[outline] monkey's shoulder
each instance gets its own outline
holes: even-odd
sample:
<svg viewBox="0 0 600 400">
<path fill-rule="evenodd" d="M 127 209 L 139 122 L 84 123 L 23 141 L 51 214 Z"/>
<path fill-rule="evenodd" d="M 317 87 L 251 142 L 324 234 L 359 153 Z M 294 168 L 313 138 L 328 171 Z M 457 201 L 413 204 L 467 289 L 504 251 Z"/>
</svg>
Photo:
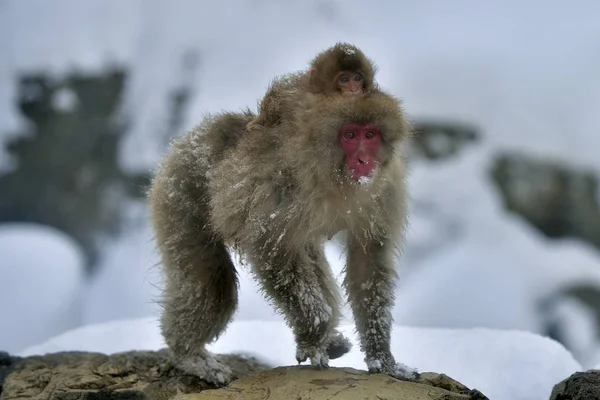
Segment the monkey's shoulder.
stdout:
<svg viewBox="0 0 600 400">
<path fill-rule="evenodd" d="M 256 116 L 249 110 L 235 113 L 229 112 L 206 116 L 203 121 L 189 131 L 180 139 L 175 142 L 177 146 L 180 150 L 186 148 L 188 152 L 193 153 L 197 160 L 206 160 L 211 163 L 218 162 L 226 156 L 229 152 L 237 147 L 241 139 L 246 134 L 246 125 Z"/>
</svg>

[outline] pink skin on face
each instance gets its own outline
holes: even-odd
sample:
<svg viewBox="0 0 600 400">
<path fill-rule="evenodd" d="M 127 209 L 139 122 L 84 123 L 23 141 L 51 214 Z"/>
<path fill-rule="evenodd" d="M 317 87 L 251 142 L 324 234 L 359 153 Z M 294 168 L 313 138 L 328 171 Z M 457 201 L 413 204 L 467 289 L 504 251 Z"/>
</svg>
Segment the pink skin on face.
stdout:
<svg viewBox="0 0 600 400">
<path fill-rule="evenodd" d="M 380 130 L 378 124 L 371 124 L 363 125 L 351 123 L 345 125 L 340 129 L 339 138 L 340 145 L 346 154 L 345 162 L 351 173 L 353 180 L 358 181 L 362 178 L 371 176 L 375 170 L 380 156 L 382 139 Z"/>
</svg>

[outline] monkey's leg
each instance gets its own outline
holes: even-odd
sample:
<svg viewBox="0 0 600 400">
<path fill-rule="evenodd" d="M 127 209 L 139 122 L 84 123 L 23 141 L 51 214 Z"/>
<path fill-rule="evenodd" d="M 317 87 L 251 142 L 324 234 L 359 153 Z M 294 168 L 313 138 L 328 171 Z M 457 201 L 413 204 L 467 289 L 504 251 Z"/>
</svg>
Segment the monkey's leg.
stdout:
<svg viewBox="0 0 600 400">
<path fill-rule="evenodd" d="M 273 101 L 273 94 L 271 94 L 268 91 L 264 99 L 263 99 L 259 108 L 259 112 L 246 126 L 246 130 L 249 132 L 259 129 L 264 126 L 267 126 L 269 121 L 269 106 Z"/>
<path fill-rule="evenodd" d="M 214 384 L 227 384 L 232 378 L 230 369 L 216 361 L 213 355 L 205 349 L 205 345 L 216 339 L 225 329 L 237 308 L 238 296 L 236 271 L 225 246 L 207 227 L 207 209 L 201 203 L 203 187 L 197 184 L 201 180 L 185 180 L 176 175 L 166 175 L 172 169 L 179 173 L 185 166 L 176 165 L 158 175 L 151 191 L 150 199 L 157 242 L 161 252 L 166 284 L 162 302 L 161 330 L 166 343 L 173 353 L 176 363 L 181 369 Z"/>
<path fill-rule="evenodd" d="M 309 357 L 312 365 L 318 368 L 327 367 L 329 361 L 328 350 L 333 338 L 337 337 L 335 329 L 339 322 L 339 295 L 328 265 L 325 260 L 322 250 L 309 245 L 306 250 L 293 254 L 287 254 L 283 251 L 277 251 L 277 255 L 270 254 L 263 257 L 258 257 L 253 260 L 254 271 L 262 285 L 264 291 L 273 301 L 276 308 L 280 310 L 294 333 L 297 347 L 296 356 L 298 362 L 303 362 Z"/>
<path fill-rule="evenodd" d="M 278 124 L 282 117 L 283 111 L 282 109 L 285 97 L 284 93 L 289 84 L 283 84 L 279 83 L 271 86 L 260 103 L 258 115 L 246 125 L 246 130 L 249 132 L 260 129 L 263 127 L 272 127 Z"/>
<path fill-rule="evenodd" d="M 337 283 L 332 274 L 328 263 L 323 252 L 316 251 L 311 251 L 309 254 L 313 262 L 320 267 L 321 274 L 319 275 L 322 287 L 329 288 L 324 292 L 331 295 L 327 299 L 327 304 L 331 306 L 334 309 L 339 309 L 339 305 L 341 301 L 338 288 Z M 352 342 L 336 329 L 333 329 L 330 333 L 327 342 L 327 354 L 330 360 L 338 358 L 349 352 L 352 347 Z M 297 358 L 299 360 L 305 361 L 308 356 L 306 353 L 302 358 L 298 353 Z"/>
<path fill-rule="evenodd" d="M 232 379 L 231 369 L 217 362 L 212 354 L 205 349 L 205 345 L 216 339 L 225 329 L 237 307 L 237 279 L 236 272 L 225 247 L 222 243 L 201 243 L 200 239 L 197 248 L 187 246 L 182 243 L 172 243 L 171 268 L 167 268 L 167 281 L 161 325 L 163 335 L 167 344 L 174 354 L 178 365 L 181 369 L 216 385 L 227 385 Z M 193 235 L 197 240 L 202 238 L 202 234 L 187 232 L 182 235 Z"/>
<path fill-rule="evenodd" d="M 272 127 L 278 125 L 279 119 L 275 116 L 266 116 L 261 113 L 246 125 L 246 131 L 251 132 L 260 129 L 264 127 Z"/>
<path fill-rule="evenodd" d="M 231 370 L 217 361 L 212 354 L 205 349 L 205 345 L 215 340 L 225 329 L 236 309 L 238 300 L 236 271 L 223 243 L 201 243 L 202 234 L 187 232 L 182 235 L 193 235 L 199 242 L 194 249 L 181 243 L 172 245 L 173 251 L 170 255 L 171 267 L 167 269 L 164 309 L 161 320 L 162 332 L 166 343 L 173 352 L 179 367 L 186 372 L 196 375 L 205 380 L 217 385 L 227 385 L 232 379 Z"/>
<path fill-rule="evenodd" d="M 365 355 L 365 359 L 369 372 L 374 373 L 381 372 L 402 379 L 412 380 L 418 376 L 417 371 L 403 364 L 397 363 L 392 355 L 390 346 L 392 318 L 391 311 L 394 304 L 394 291 L 397 278 L 394 261 L 392 242 L 383 244 L 372 242 L 363 248 L 357 241 L 350 238 L 347 264 L 344 285 L 348 294 L 360 340 L 361 349 Z"/>
<path fill-rule="evenodd" d="M 246 127 L 246 130 L 249 132 L 258 129 L 259 125 L 260 127 L 262 122 L 258 121 L 258 117 L 249 122 Z"/>
</svg>

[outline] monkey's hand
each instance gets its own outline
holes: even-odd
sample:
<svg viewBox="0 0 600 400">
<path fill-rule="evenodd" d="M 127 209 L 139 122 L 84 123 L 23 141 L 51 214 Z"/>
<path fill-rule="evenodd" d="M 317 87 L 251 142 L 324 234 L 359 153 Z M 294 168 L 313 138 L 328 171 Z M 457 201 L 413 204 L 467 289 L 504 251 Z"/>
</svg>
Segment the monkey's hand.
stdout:
<svg viewBox="0 0 600 400">
<path fill-rule="evenodd" d="M 299 364 L 303 362 L 310 358 L 311 365 L 318 369 L 323 369 L 329 367 L 329 357 L 327 353 L 327 346 L 298 346 L 296 353 L 296 358 Z"/>
<path fill-rule="evenodd" d="M 296 356 L 297 361 L 301 363 L 305 361 L 309 358 L 311 359 L 311 365 L 318 367 L 328 367 L 328 360 L 339 358 L 348 352 L 352 348 L 352 344 L 348 338 L 335 329 L 329 336 L 325 346 L 323 348 L 319 347 L 313 347 L 315 348 L 298 346 Z"/>
<path fill-rule="evenodd" d="M 366 361 L 369 373 L 382 373 L 393 377 L 400 380 L 409 381 L 413 381 L 419 377 L 418 371 L 401 363 L 396 363 L 392 355 L 384 355 L 380 357 L 375 357 L 367 358 Z"/>
<path fill-rule="evenodd" d="M 203 355 L 187 356 L 179 360 L 177 365 L 182 371 L 196 376 L 209 383 L 219 386 L 227 386 L 233 379 L 232 371 L 226 366 L 217 361 L 214 356 L 206 350 Z"/>
<path fill-rule="evenodd" d="M 352 347 L 352 344 L 348 338 L 347 338 L 341 333 L 336 330 L 330 336 L 327 347 L 327 354 L 330 359 L 335 359 L 340 357 L 349 352 Z"/>
</svg>

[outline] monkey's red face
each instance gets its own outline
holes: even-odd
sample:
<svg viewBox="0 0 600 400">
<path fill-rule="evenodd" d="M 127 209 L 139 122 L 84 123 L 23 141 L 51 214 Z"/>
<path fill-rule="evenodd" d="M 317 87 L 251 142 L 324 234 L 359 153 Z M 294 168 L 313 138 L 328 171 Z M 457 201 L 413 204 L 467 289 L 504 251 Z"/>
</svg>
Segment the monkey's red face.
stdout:
<svg viewBox="0 0 600 400">
<path fill-rule="evenodd" d="M 346 71 L 342 71 L 336 76 L 335 83 L 342 95 L 351 95 L 349 96 L 360 94 L 363 92 L 364 84 L 364 79 L 362 75 L 363 74 Z"/>
<path fill-rule="evenodd" d="M 358 181 L 371 176 L 375 170 L 380 159 L 382 146 L 382 141 L 380 127 L 376 124 L 369 124 L 365 125 L 349 123 L 342 126 L 339 133 L 339 142 L 346 155 L 345 162 L 353 180 Z"/>
</svg>

